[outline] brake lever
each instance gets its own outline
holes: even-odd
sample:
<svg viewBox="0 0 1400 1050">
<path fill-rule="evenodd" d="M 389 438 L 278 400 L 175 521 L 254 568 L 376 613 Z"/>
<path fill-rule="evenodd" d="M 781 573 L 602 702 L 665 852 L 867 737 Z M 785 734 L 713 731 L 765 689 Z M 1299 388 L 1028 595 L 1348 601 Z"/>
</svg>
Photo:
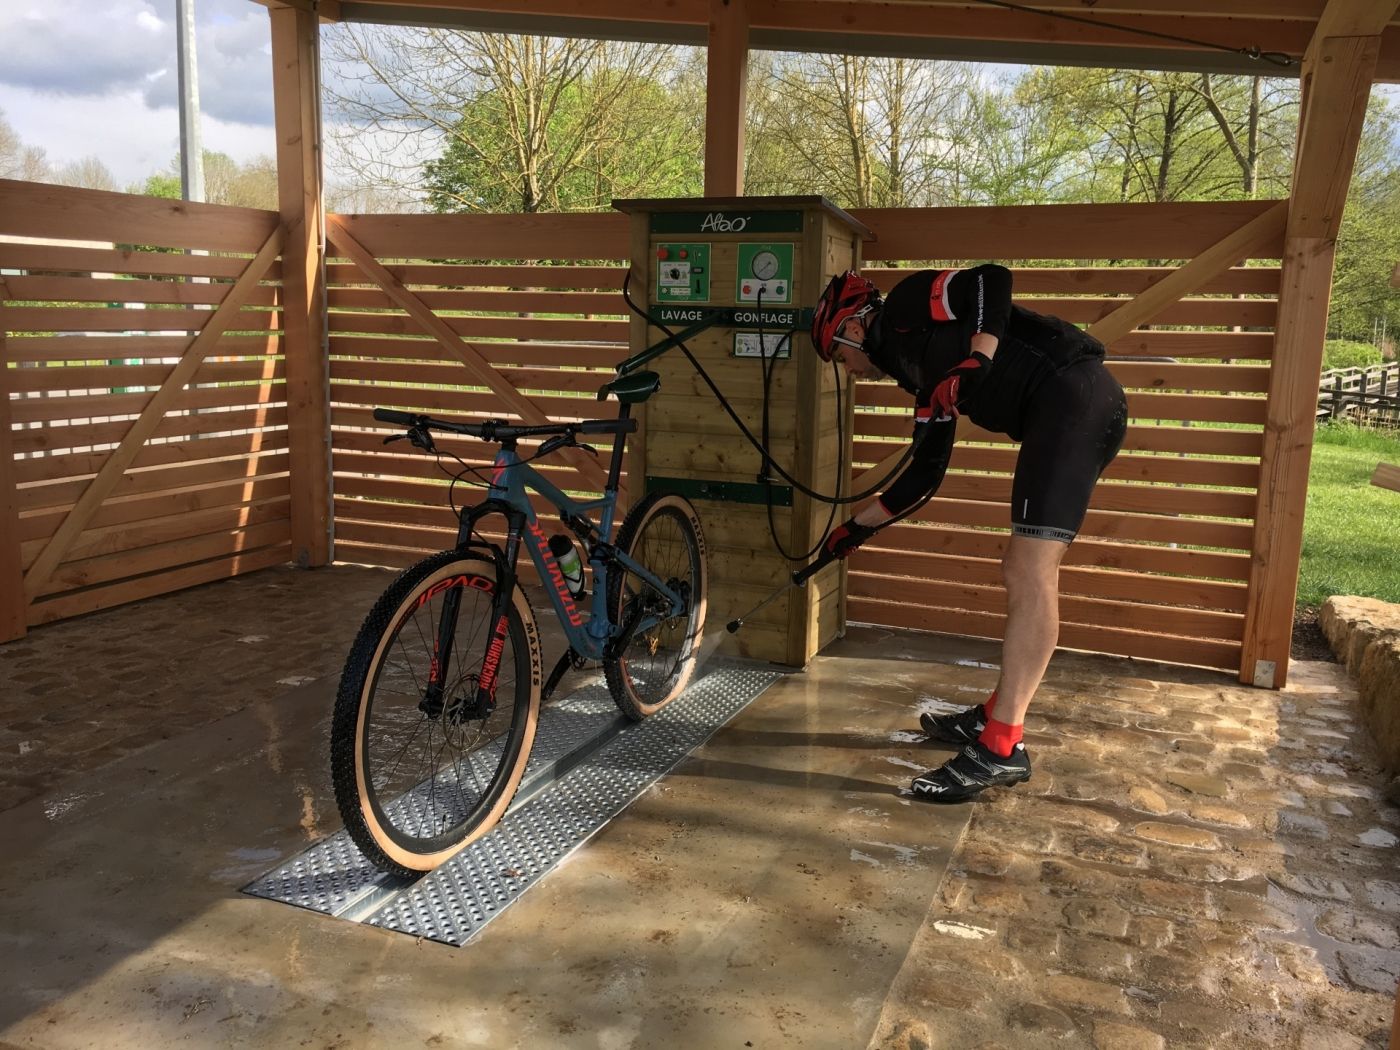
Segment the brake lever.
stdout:
<svg viewBox="0 0 1400 1050">
<path fill-rule="evenodd" d="M 425 427 L 415 427 L 409 429 L 406 436 L 414 446 L 430 453 L 436 453 L 436 448 L 429 430 Z"/>
</svg>

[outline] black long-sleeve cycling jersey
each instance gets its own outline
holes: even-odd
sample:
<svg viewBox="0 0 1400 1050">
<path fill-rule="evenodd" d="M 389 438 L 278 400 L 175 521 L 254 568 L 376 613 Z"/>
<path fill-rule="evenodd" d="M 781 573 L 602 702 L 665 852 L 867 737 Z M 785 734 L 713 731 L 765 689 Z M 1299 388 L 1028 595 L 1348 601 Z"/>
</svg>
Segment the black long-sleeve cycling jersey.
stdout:
<svg viewBox="0 0 1400 1050">
<path fill-rule="evenodd" d="M 999 340 L 992 364 L 963 411 L 977 426 L 1021 440 L 1032 395 L 1043 380 L 1086 358 L 1103 358 L 1105 349 L 1098 341 L 1067 322 L 1034 313 L 1011 303 L 1012 275 L 1005 267 L 988 263 L 966 270 L 920 270 L 894 286 L 869 327 L 864 349 L 874 364 L 916 397 L 928 395 L 949 370 L 970 356 L 972 336 L 986 332 Z M 937 489 L 945 473 L 953 441 L 953 424 L 928 424 L 939 428 L 920 442 L 913 461 L 880 499 L 890 516 L 905 514 Z"/>
</svg>

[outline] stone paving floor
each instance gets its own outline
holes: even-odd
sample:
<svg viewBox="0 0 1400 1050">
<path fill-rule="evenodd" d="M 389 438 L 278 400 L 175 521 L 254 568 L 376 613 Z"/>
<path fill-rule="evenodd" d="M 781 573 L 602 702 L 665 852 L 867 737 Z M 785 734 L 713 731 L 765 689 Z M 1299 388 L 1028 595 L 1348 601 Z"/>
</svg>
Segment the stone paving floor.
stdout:
<svg viewBox="0 0 1400 1050">
<path fill-rule="evenodd" d="M 1027 720 L 1027 744 L 1035 765 L 1029 784 L 980 799 L 940 893 L 891 992 L 873 1046 L 894 1048 L 1083 1046 L 1111 1050 L 1187 1047 L 1338 1049 L 1387 1046 L 1400 964 L 1400 813 L 1383 795 L 1384 780 L 1357 714 L 1356 687 L 1337 663 L 1295 662 L 1286 691 L 1241 688 L 1210 672 L 1060 653 Z M 970 669 L 930 687 L 925 704 L 966 703 L 970 684 L 991 689 L 995 669 Z"/>
<path fill-rule="evenodd" d="M 1318 660 L 1295 664 L 1290 686 L 1278 693 L 1243 688 L 1222 674 L 1100 657 L 1059 654 L 1026 726 L 1036 774 L 1029 784 L 979 800 L 952 864 L 887 996 L 872 1048 L 1085 1046 L 1103 1050 L 1173 1047 L 1295 1047 L 1303 1050 L 1385 1048 L 1400 970 L 1400 812 L 1382 798 L 1382 778 L 1359 721 L 1355 687 L 1338 665 Z M 274 569 L 37 630 L 0 648 L 0 811 L 76 782 L 109 762 L 315 679 L 335 676 L 363 612 L 389 579 L 386 571 L 344 565 L 308 572 Z M 996 679 L 996 647 L 974 642 L 930 648 L 926 637 L 855 627 L 851 639 L 868 639 L 889 660 L 920 662 L 916 703 L 930 710 L 977 701 Z M 946 754 L 931 744 L 915 753 L 933 766 Z"/>
</svg>

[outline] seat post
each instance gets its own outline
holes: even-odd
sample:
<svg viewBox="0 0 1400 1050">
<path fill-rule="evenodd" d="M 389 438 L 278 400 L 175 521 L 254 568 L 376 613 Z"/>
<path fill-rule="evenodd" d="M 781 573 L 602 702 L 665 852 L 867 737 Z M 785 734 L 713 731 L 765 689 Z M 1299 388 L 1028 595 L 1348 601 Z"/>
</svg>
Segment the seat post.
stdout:
<svg viewBox="0 0 1400 1050">
<path fill-rule="evenodd" d="M 625 453 L 627 433 L 619 432 L 614 437 L 614 442 L 605 490 L 609 493 L 614 493 L 618 490 L 621 470 Z M 624 420 L 630 418 L 632 406 L 630 402 L 622 401 L 619 406 L 618 420 Z"/>
</svg>

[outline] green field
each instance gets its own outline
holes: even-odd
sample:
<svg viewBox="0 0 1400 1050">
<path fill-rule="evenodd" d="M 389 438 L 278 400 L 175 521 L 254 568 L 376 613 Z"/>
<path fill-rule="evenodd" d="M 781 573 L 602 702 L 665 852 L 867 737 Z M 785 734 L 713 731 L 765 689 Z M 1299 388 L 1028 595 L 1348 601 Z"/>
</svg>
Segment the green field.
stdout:
<svg viewBox="0 0 1400 1050">
<path fill-rule="evenodd" d="M 1400 437 L 1343 424 L 1319 426 L 1312 456 L 1297 601 L 1298 607 L 1317 606 L 1333 595 L 1362 595 L 1400 603 L 1400 494 L 1368 483 L 1378 460 L 1400 465 Z"/>
</svg>

